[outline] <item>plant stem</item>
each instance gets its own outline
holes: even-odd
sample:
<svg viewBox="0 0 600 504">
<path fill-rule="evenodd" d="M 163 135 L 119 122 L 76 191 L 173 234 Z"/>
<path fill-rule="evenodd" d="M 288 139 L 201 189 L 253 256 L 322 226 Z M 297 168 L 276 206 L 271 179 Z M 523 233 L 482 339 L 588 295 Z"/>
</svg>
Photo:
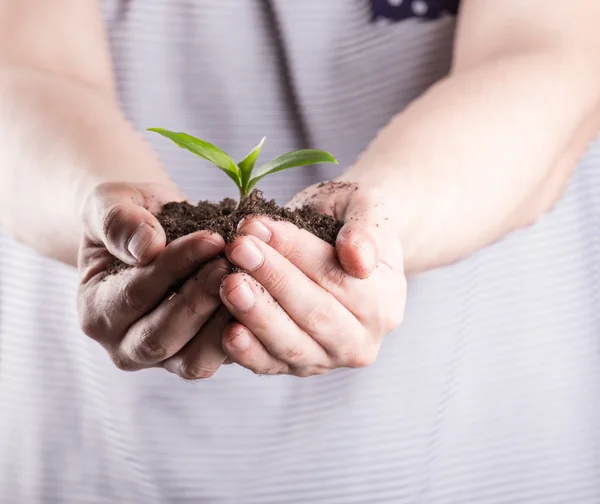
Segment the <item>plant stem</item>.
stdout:
<svg viewBox="0 0 600 504">
<path fill-rule="evenodd" d="M 241 186 L 240 188 L 239 186 L 239 198 L 237 207 L 239 207 L 239 206 L 243 200 L 245 200 L 248 195 Z"/>
</svg>

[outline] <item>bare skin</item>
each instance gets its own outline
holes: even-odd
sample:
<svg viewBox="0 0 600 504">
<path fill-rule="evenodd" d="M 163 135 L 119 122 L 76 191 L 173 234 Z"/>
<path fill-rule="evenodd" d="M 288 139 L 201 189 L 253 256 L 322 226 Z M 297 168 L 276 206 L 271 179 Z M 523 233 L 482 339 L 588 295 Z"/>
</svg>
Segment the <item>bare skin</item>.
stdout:
<svg viewBox="0 0 600 504">
<path fill-rule="evenodd" d="M 227 358 L 220 344 L 220 336 L 229 321 L 229 317 L 213 316 L 220 306 L 219 288 L 223 278 L 229 271 L 229 263 L 224 259 L 214 259 L 224 251 L 224 241 L 220 236 L 205 232 L 193 233 L 165 246 L 165 234 L 152 212 L 157 213 L 163 205 L 177 196 L 160 185 L 107 183 L 97 187 L 87 200 L 83 211 L 84 229 L 79 256 L 80 283 L 78 300 L 81 325 L 84 332 L 103 346 L 120 369 L 131 371 L 152 367 L 164 367 L 190 379 L 199 379 L 213 374 Z M 108 275 L 106 269 L 116 256 L 133 267 L 117 275 Z M 173 284 L 182 284 L 175 294 Z"/>
<path fill-rule="evenodd" d="M 326 373 L 338 367 L 358 368 L 370 365 L 375 360 L 384 337 L 402 322 L 406 289 L 401 242 L 393 232 L 396 222 L 387 206 L 385 196 L 346 188 L 347 208 L 340 208 L 336 216 L 347 223 L 340 233 L 335 248 L 310 234 L 288 223 L 271 221 L 264 218 L 252 218 L 242 223 L 241 230 L 245 235 L 226 247 L 227 258 L 249 273 L 229 275 L 221 286 L 221 299 L 239 321 L 229 326 L 224 335 L 224 347 L 230 359 L 260 374 L 292 374 L 303 377 Z M 375 230 L 367 236 L 361 228 Z"/>
<path fill-rule="evenodd" d="M 369 365 L 376 358 L 383 336 L 402 321 L 407 276 L 450 264 L 539 219 L 559 199 L 578 160 L 598 130 L 600 103 L 600 33 L 596 26 L 600 11 L 597 0 L 549 3 L 545 0 L 490 2 L 466 0 L 462 4 L 452 72 L 392 119 L 342 178 L 358 184 L 358 191 L 324 192 L 313 186 L 300 194 L 295 202 L 314 194 L 312 201 L 346 221 L 335 249 L 286 224 L 262 221 L 267 233 L 252 218 L 243 224 L 246 235 L 224 249 L 229 259 L 250 272 L 227 276 L 216 293 L 214 278 L 224 274 L 223 264 L 213 263 L 211 271 L 200 266 L 224 247 L 217 236 L 198 234 L 164 248 L 164 238 L 151 213 L 161 202 L 184 197 L 168 178 L 151 149 L 125 120 L 115 100 L 114 78 L 95 0 L 56 0 L 50 8 L 45 0 L 8 0 L 0 14 L 0 218 L 3 226 L 25 243 L 54 258 L 74 265 L 79 250 L 81 278 L 79 305 L 84 331 L 105 346 L 117 365 L 126 370 L 160 365 L 186 378 L 210 377 L 227 358 L 254 371 L 309 376 L 340 367 Z M 109 252 L 136 266 L 124 285 L 101 281 Z M 187 280 L 184 300 L 169 296 L 174 279 Z M 183 269 L 175 270 L 170 257 L 190 258 Z M 148 283 L 154 285 L 141 300 L 131 295 Z M 290 299 L 284 286 L 293 279 L 295 296 Z M 114 327 L 98 314 L 115 313 Z M 240 321 L 227 326 L 229 311 Z M 297 243 L 303 243 L 303 254 L 292 251 Z M 134 234 L 144 228 L 145 238 Z"/>
</svg>

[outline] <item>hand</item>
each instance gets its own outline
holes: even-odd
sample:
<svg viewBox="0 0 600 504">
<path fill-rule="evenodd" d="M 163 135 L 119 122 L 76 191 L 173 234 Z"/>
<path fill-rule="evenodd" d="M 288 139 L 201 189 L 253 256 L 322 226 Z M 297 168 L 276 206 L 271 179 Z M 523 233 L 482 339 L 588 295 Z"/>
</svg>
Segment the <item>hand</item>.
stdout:
<svg viewBox="0 0 600 504">
<path fill-rule="evenodd" d="M 221 335 L 229 320 L 228 310 L 220 309 L 219 286 L 229 267 L 226 259 L 214 259 L 223 252 L 224 244 L 222 237 L 204 231 L 191 234 L 174 241 L 167 246 L 164 231 L 154 216 L 166 202 L 183 199 L 174 191 L 156 184 L 104 184 L 95 189 L 86 202 L 83 215 L 84 233 L 79 253 L 80 282 L 78 296 L 78 308 L 83 331 L 103 346 L 119 369 L 130 371 L 159 366 L 188 379 L 204 378 L 213 375 L 226 358 L 221 345 Z M 114 257 L 134 267 L 113 275 L 108 275 L 106 269 Z"/>
<path fill-rule="evenodd" d="M 397 214 L 384 194 L 374 190 L 361 190 L 357 185 L 332 183 L 311 187 L 296 197 L 293 204 L 300 204 L 308 200 L 320 210 L 331 214 L 345 223 L 339 234 L 335 248 L 306 231 L 299 229 L 290 223 L 270 220 L 264 217 L 252 217 L 243 222 L 240 231 L 243 235 L 226 247 L 227 258 L 248 273 L 237 273 L 226 277 L 221 287 L 221 298 L 238 322 L 228 326 L 223 335 L 223 348 L 231 360 L 259 374 L 291 374 L 303 377 L 326 373 L 341 366 L 355 368 L 369 365 L 376 359 L 383 337 L 402 322 L 406 291 L 401 247 L 396 229 Z"/>
</svg>

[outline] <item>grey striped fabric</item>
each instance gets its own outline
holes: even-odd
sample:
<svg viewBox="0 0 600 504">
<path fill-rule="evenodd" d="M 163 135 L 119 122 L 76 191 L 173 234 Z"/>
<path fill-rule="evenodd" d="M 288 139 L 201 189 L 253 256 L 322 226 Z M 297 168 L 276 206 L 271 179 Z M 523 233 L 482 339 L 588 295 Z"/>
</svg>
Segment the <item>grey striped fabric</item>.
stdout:
<svg viewBox="0 0 600 504">
<path fill-rule="evenodd" d="M 114 369 L 102 350 L 78 331 L 75 310 L 76 271 L 40 256 L 0 233 L 0 502 L 4 504 L 63 503 L 214 503 L 218 504 L 335 503 L 529 503 L 600 503 L 600 289 L 600 143 L 596 143 L 582 162 L 561 204 L 535 226 L 513 235 L 454 266 L 431 272 L 410 282 L 406 323 L 387 338 L 377 364 L 360 371 L 343 370 L 318 378 L 260 377 L 230 365 L 209 381 L 190 385 L 158 369 L 128 375 Z M 153 125 L 186 130 L 214 141 L 239 157 L 264 134 L 269 137 L 265 157 L 307 145 L 330 149 L 348 165 L 386 121 L 448 70 L 454 22 L 449 16 L 430 22 L 372 23 L 368 0 L 158 0 L 106 1 L 104 6 L 124 109 L 140 130 Z M 232 193 L 228 179 L 163 141 L 151 138 L 172 174 L 192 198 L 218 198 Z M 336 173 L 317 168 L 271 177 L 262 187 L 283 202 L 304 186 Z"/>
</svg>

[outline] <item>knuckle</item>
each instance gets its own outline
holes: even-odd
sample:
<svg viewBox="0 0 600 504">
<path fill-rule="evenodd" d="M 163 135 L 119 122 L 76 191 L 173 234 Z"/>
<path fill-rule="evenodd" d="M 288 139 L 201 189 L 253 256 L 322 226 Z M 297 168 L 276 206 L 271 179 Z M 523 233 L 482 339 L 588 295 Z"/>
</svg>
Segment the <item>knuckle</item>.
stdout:
<svg viewBox="0 0 600 504">
<path fill-rule="evenodd" d="M 255 374 L 259 376 L 268 375 L 274 376 L 275 375 L 279 375 L 286 374 L 286 370 L 284 368 L 271 366 L 272 367 L 258 367 L 250 370 Z"/>
<path fill-rule="evenodd" d="M 217 367 L 207 366 L 192 361 L 192 362 L 184 360 L 181 364 L 179 372 L 179 376 L 184 379 L 190 381 L 196 381 L 208 379 L 212 377 L 216 372 L 218 368 Z"/>
<path fill-rule="evenodd" d="M 104 236 L 109 240 L 115 233 L 115 229 L 119 222 L 123 220 L 126 217 L 127 213 L 126 209 L 120 204 L 115 204 L 105 210 L 102 216 L 101 221 L 102 231 Z"/>
<path fill-rule="evenodd" d="M 385 313 L 378 304 L 374 304 L 370 302 L 360 302 L 356 306 L 352 306 L 352 312 L 358 321 L 364 326 L 370 327 L 374 325 L 377 326 L 380 320 L 385 314 Z"/>
<path fill-rule="evenodd" d="M 93 307 L 86 303 L 87 305 L 78 309 L 78 320 L 80 329 L 83 333 L 94 341 L 101 342 L 111 336 L 114 331 L 114 328 L 110 317 L 105 311 Z"/>
<path fill-rule="evenodd" d="M 404 311 L 399 307 L 387 312 L 384 319 L 383 327 L 385 333 L 389 333 L 398 327 L 403 323 L 404 317 Z"/>
<path fill-rule="evenodd" d="M 97 318 L 93 315 L 87 310 L 79 311 L 79 325 L 83 333 L 87 336 L 95 340 L 99 337 L 99 326 Z"/>
<path fill-rule="evenodd" d="M 345 356 L 345 365 L 350 368 L 357 369 L 368 367 L 372 365 L 376 361 L 378 352 L 377 348 L 370 347 L 366 347 L 368 348 L 348 352 Z"/>
<path fill-rule="evenodd" d="M 317 283 L 326 286 L 327 289 L 344 289 L 347 277 L 347 275 L 341 267 L 340 265 L 332 261 L 327 261 L 319 270 L 317 273 Z"/>
<path fill-rule="evenodd" d="M 275 294 L 282 292 L 287 288 L 288 284 L 288 279 L 286 275 L 282 272 L 275 268 L 262 265 L 264 269 L 264 285 L 270 293 Z"/>
<path fill-rule="evenodd" d="M 139 369 L 139 365 L 138 365 L 121 352 L 115 352 L 111 354 L 111 359 L 115 366 L 120 370 L 126 372 L 131 372 L 135 371 Z"/>
<path fill-rule="evenodd" d="M 200 307 L 205 297 L 202 293 L 185 292 L 187 293 L 181 293 L 177 295 L 181 304 L 182 304 L 187 316 L 194 317 L 198 315 L 200 310 Z"/>
<path fill-rule="evenodd" d="M 381 336 L 385 336 L 386 335 L 401 325 L 404 320 L 405 310 L 404 306 L 405 290 L 399 291 L 395 289 L 387 299 L 387 301 L 378 306 L 375 312 L 370 318 L 375 324 L 370 327 L 377 327 Z M 364 325 L 371 325 L 368 323 Z"/>
<path fill-rule="evenodd" d="M 87 216 L 91 216 L 97 204 L 98 200 L 103 200 L 110 190 L 111 183 L 101 183 L 93 188 L 87 197 L 84 204 L 84 212 Z"/>
<path fill-rule="evenodd" d="M 198 303 L 198 299 L 197 298 L 193 300 L 189 299 L 188 300 L 184 302 L 185 308 L 186 313 L 188 317 L 194 317 L 198 315 L 199 313 Z"/>
<path fill-rule="evenodd" d="M 297 366 L 301 367 L 303 362 L 304 363 L 306 359 L 304 350 L 298 347 L 293 347 L 288 349 L 284 352 L 283 359 L 285 362 L 289 363 L 293 366 Z"/>
<path fill-rule="evenodd" d="M 219 303 L 219 299 L 215 296 L 208 294 L 204 289 L 194 285 L 192 285 L 185 289 L 177 295 L 182 306 L 187 316 L 195 318 L 207 316 L 212 313 Z"/>
<path fill-rule="evenodd" d="M 142 329 L 136 340 L 129 350 L 130 358 L 135 362 L 143 364 L 162 362 L 170 356 L 170 349 L 160 338 L 154 327 L 149 326 Z"/>
<path fill-rule="evenodd" d="M 80 327 L 82 332 L 90 339 L 99 343 L 102 343 L 107 340 L 110 336 L 110 334 L 107 335 L 107 329 L 105 325 L 99 323 L 95 320 L 88 318 L 84 318 L 80 323 Z"/>
<path fill-rule="evenodd" d="M 395 291 L 391 292 L 389 290 L 383 298 L 383 303 L 362 303 L 353 309 L 353 313 L 359 321 L 364 327 L 369 328 L 371 332 L 377 336 L 382 337 L 399 327 L 404 322 L 404 301 L 405 297 L 403 293 Z"/>
<path fill-rule="evenodd" d="M 125 283 L 121 290 L 121 298 L 123 303 L 126 308 L 138 314 L 144 314 L 147 308 L 146 305 L 144 292 L 138 288 L 136 284 L 132 282 Z"/>
<path fill-rule="evenodd" d="M 328 373 L 332 370 L 326 367 L 320 366 L 311 366 L 309 367 L 296 367 L 291 369 L 291 374 L 297 377 L 302 378 L 309 378 L 315 376 L 321 376 Z"/>
<path fill-rule="evenodd" d="M 329 304 L 315 306 L 305 318 L 304 327 L 307 333 L 312 335 L 323 332 L 323 327 L 329 324 L 331 316 L 332 304 L 328 303 Z"/>
</svg>

